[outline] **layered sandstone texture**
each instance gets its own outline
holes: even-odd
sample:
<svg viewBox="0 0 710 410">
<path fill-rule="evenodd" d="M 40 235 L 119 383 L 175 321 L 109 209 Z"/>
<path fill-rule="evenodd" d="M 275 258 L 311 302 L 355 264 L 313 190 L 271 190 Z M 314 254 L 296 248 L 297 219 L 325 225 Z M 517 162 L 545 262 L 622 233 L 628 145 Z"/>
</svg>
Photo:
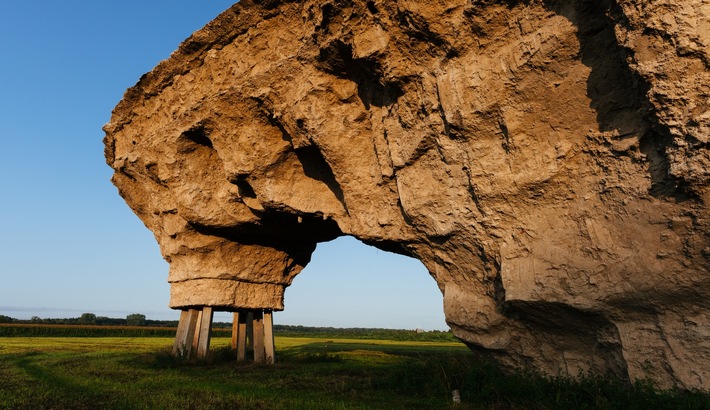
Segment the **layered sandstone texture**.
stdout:
<svg viewBox="0 0 710 410">
<path fill-rule="evenodd" d="M 632 380 L 651 378 L 663 387 L 710 388 L 710 70 L 710 0 L 656 0 L 242 1 L 186 40 L 174 53 L 127 91 L 105 128 L 106 157 L 121 195 L 154 234 L 170 267 L 171 307 L 202 306 L 283 309 L 283 291 L 308 262 L 316 244 L 349 234 L 368 244 L 421 260 L 440 287 L 447 321 L 456 335 L 475 350 L 489 353 L 505 365 L 572 375 L 589 370 Z"/>
</svg>

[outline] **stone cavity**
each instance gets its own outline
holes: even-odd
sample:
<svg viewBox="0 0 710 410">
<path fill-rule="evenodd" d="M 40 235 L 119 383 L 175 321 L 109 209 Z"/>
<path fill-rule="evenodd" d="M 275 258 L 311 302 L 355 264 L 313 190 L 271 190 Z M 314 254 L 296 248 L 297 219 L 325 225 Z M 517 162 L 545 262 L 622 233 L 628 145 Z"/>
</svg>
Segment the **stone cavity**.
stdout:
<svg viewBox="0 0 710 410">
<path fill-rule="evenodd" d="M 581 370 L 608 373 L 627 380 L 654 379 L 660 387 L 710 388 L 710 149 L 710 1 L 641 0 L 255 1 L 242 0 L 182 43 L 180 48 L 128 90 L 105 128 L 105 154 L 121 196 L 154 234 L 170 267 L 171 308 L 209 306 L 218 309 L 283 309 L 283 291 L 308 262 L 317 243 L 350 234 L 369 245 L 419 259 L 439 284 L 448 325 L 472 349 L 490 354 L 507 367 L 531 367 L 550 374 L 577 375 Z"/>
</svg>

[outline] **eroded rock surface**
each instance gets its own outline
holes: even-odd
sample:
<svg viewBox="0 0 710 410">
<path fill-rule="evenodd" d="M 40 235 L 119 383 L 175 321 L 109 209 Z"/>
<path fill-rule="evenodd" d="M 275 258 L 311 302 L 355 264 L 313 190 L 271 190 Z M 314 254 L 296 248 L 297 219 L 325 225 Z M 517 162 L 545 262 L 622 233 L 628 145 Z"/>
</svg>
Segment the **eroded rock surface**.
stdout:
<svg viewBox="0 0 710 410">
<path fill-rule="evenodd" d="M 442 290 L 447 321 L 459 339 L 511 366 L 529 366 L 553 374 L 577 374 L 580 369 L 612 373 L 624 379 L 652 378 L 664 387 L 710 388 L 710 229 L 708 225 L 710 194 L 710 3 L 706 0 L 600 0 L 306 1 L 241 1 L 183 43 L 175 53 L 129 89 L 105 127 L 106 159 L 115 172 L 113 181 L 130 206 L 154 234 L 170 267 L 171 307 L 202 306 L 283 309 L 283 291 L 307 263 L 317 243 L 350 234 L 373 246 L 421 259 Z"/>
</svg>

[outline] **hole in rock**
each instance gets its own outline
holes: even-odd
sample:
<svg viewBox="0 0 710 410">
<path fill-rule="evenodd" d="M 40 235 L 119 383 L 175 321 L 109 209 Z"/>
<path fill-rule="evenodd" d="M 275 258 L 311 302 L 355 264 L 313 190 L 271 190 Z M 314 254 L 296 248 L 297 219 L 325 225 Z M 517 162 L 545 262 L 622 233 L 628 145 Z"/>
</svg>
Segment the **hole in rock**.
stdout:
<svg viewBox="0 0 710 410">
<path fill-rule="evenodd" d="M 200 126 L 185 131 L 183 135 L 189 140 L 195 143 L 209 148 L 213 148 L 213 144 L 209 137 L 206 129 Z"/>
<path fill-rule="evenodd" d="M 369 328 L 448 330 L 443 314 L 443 297 L 436 283 L 421 262 L 413 258 L 388 252 L 366 245 L 355 238 L 346 236 L 329 242 L 319 243 L 308 265 L 295 279 L 285 294 L 285 311 L 275 313 L 274 319 L 276 324 L 350 328 L 354 327 Z"/>
<path fill-rule="evenodd" d="M 239 179 L 234 182 L 237 186 L 240 197 L 256 198 L 256 194 L 252 187 L 246 180 L 242 179 Z"/>
<path fill-rule="evenodd" d="M 368 1 L 366 4 L 367 7 L 371 14 L 377 14 L 378 12 L 378 10 L 376 6 L 374 1 Z"/>
<path fill-rule="evenodd" d="M 352 81 L 358 85 L 358 95 L 367 109 L 371 106 L 382 107 L 393 105 L 404 93 L 402 83 L 388 81 L 383 78 L 383 69 L 377 59 L 371 57 L 367 58 L 354 58 L 352 45 L 337 39 L 321 49 L 318 58 L 318 64 L 320 68 L 329 73 Z"/>
</svg>

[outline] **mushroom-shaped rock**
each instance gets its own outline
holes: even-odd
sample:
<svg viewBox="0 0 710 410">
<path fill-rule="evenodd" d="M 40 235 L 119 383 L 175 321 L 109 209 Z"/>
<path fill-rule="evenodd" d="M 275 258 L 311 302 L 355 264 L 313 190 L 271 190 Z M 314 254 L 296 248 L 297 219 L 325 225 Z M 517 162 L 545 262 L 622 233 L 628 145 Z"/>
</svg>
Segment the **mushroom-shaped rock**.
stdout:
<svg viewBox="0 0 710 410">
<path fill-rule="evenodd" d="M 652 378 L 662 387 L 709 388 L 710 382 L 710 229 L 708 224 L 710 193 L 710 71 L 708 4 L 703 0 L 650 3 L 644 0 L 508 1 L 241 1 L 185 41 L 176 52 L 128 90 L 105 128 L 106 157 L 121 196 L 154 234 L 170 267 L 171 307 L 209 306 L 228 309 L 283 309 L 283 291 L 307 263 L 317 243 L 348 234 L 379 248 L 420 259 L 443 292 L 445 316 L 455 335 L 477 350 L 488 352 L 507 366 L 531 366 L 550 374 L 577 374 L 580 370 L 612 373 L 624 379 Z"/>
</svg>

